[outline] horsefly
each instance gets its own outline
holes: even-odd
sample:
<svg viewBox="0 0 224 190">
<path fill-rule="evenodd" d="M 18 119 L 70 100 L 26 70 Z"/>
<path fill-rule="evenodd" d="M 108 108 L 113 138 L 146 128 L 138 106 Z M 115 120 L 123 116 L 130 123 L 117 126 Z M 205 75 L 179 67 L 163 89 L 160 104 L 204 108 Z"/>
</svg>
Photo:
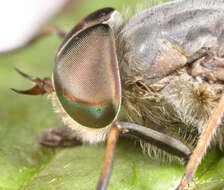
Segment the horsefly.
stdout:
<svg viewBox="0 0 224 190">
<path fill-rule="evenodd" d="M 19 73 L 36 84 L 32 89 L 23 91 L 12 89 L 19 94 L 37 95 L 46 93 L 51 97 L 54 107 L 61 116 L 65 126 L 43 132 L 37 135 L 38 142 L 43 145 L 50 146 L 68 146 L 73 144 L 76 139 L 84 143 L 94 144 L 108 140 L 101 174 L 96 190 L 106 190 L 112 169 L 115 146 L 119 136 L 127 136 L 139 140 L 148 151 L 152 150 L 179 158 L 187 162 L 187 167 L 182 179 L 176 190 L 182 190 L 189 184 L 209 145 L 214 146 L 218 145 L 222 151 L 224 147 L 224 134 L 222 118 L 224 107 L 223 83 L 224 79 L 224 0 L 178 0 L 159 5 L 145 10 L 124 21 L 119 13 L 112 8 L 104 8 L 92 13 L 82 20 L 68 33 L 56 29 L 64 39 L 60 46 L 56 55 L 52 78 L 41 79 L 27 75 L 17 69 Z M 121 107 L 123 111 L 123 120 L 119 119 Z"/>
</svg>

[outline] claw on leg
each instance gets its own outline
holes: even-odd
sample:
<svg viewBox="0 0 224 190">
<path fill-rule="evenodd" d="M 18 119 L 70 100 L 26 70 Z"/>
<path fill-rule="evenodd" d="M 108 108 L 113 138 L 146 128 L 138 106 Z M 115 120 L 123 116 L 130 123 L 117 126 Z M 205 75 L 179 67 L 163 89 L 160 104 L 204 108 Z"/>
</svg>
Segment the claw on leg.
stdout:
<svg viewBox="0 0 224 190">
<path fill-rule="evenodd" d="M 188 163 L 184 174 L 179 185 L 176 189 L 177 190 L 184 190 L 185 187 L 189 184 L 193 177 L 210 143 L 212 138 L 216 131 L 221 121 L 222 115 L 223 117 L 224 107 L 224 91 L 218 103 L 218 104 L 214 109 L 212 114 L 209 120 L 200 137 L 196 147 Z"/>
<path fill-rule="evenodd" d="M 47 93 L 48 94 L 52 93 L 54 91 L 51 80 L 50 78 L 44 78 L 42 81 L 41 79 L 36 77 L 30 76 L 29 75 L 24 73 L 18 69 L 16 67 L 15 69 L 20 75 L 29 80 L 33 82 L 36 85 L 32 88 L 27 90 L 19 90 L 12 88 L 10 89 L 17 93 L 21 94 L 32 95 L 38 95 Z"/>
</svg>

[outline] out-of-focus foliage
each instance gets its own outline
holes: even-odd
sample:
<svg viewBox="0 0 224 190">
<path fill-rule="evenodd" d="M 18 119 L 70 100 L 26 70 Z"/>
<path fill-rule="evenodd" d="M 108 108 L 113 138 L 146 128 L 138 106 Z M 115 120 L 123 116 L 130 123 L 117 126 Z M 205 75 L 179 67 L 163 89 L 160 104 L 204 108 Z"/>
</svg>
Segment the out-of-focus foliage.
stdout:
<svg viewBox="0 0 224 190">
<path fill-rule="evenodd" d="M 102 164 L 105 145 L 89 146 L 81 146 L 63 149 L 49 149 L 39 146 L 35 141 L 35 134 L 44 129 L 61 125 L 60 120 L 53 111 L 50 103 L 45 96 L 41 96 L 35 97 L 18 95 L 8 89 L 11 87 L 22 89 L 32 86 L 13 70 L 13 67 L 17 67 L 29 74 L 41 77 L 50 76 L 53 68 L 55 54 L 60 43 L 60 39 L 54 35 L 52 35 L 36 41 L 27 47 L 14 53 L 3 55 L 0 58 L 0 155 L 0 189 L 5 190 L 77 190 L 87 190 L 94 189 L 100 173 L 100 169 Z M 173 189 L 178 183 L 184 171 L 184 167 L 176 163 L 170 164 L 153 161 L 143 154 L 138 146 L 126 140 L 119 143 L 117 148 L 112 176 L 110 183 L 109 190 L 115 190 L 119 189 L 126 190 L 164 190 Z M 224 159 L 223 154 L 217 150 L 213 150 L 207 154 L 208 155 L 198 171 L 195 179 L 198 184 L 198 189 L 203 190 L 220 190 L 224 185 Z M 134 7 L 135 2 L 126 0 L 125 1 L 113 0 L 108 1 L 101 0 L 89 1 L 78 12 L 74 12 L 70 9 L 60 15 L 51 23 L 67 29 L 71 28 L 80 18 L 99 8 L 109 6 L 114 7 L 121 11 L 124 4 Z"/>
</svg>

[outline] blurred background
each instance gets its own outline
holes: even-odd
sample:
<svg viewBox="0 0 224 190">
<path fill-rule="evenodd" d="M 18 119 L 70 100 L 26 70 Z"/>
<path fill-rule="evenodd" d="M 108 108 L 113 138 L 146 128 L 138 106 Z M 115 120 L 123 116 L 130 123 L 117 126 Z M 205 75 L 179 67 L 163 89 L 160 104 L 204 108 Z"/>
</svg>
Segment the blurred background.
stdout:
<svg viewBox="0 0 224 190">
<path fill-rule="evenodd" d="M 57 26 L 66 30 L 70 29 L 82 18 L 92 12 L 100 8 L 107 7 L 113 7 L 122 12 L 128 7 L 133 10 L 143 2 L 136 0 L 88 0 L 82 1 L 68 0 L 62 1 L 48 0 L 38 1 L 40 4 L 33 0 L 28 0 L 23 4 L 16 4 L 14 0 L 1 5 L 0 12 L 1 29 L 0 34 L 0 72 L 0 186 L 0 190 L 69 190 L 73 189 L 78 190 L 87 190 L 94 189 L 98 179 L 103 159 L 105 145 L 91 146 L 81 146 L 63 149 L 49 149 L 39 146 L 35 141 L 35 134 L 48 128 L 56 127 L 62 125 L 58 116 L 54 113 L 51 105 L 46 96 L 26 96 L 15 94 L 9 88 L 26 89 L 32 86 L 31 84 L 14 71 L 14 66 L 28 74 L 42 78 L 51 76 L 54 63 L 54 58 L 61 41 L 59 37 L 54 34 L 42 37 L 40 39 L 32 40 L 48 26 Z M 109 190 L 133 190 L 160 190 L 173 189 L 178 183 L 184 171 L 184 167 L 176 163 L 169 164 L 154 160 L 150 160 L 139 148 L 132 143 L 128 142 L 120 142 L 116 152 L 113 174 L 110 183 Z M 221 152 L 214 150 L 208 155 L 206 160 L 200 168 L 197 177 L 201 189 L 221 189 L 224 185 L 224 178 L 221 165 L 224 165 L 224 160 Z M 154 0 L 151 4 L 161 3 L 162 1 Z M 209 170 L 206 168 L 213 168 Z"/>
</svg>

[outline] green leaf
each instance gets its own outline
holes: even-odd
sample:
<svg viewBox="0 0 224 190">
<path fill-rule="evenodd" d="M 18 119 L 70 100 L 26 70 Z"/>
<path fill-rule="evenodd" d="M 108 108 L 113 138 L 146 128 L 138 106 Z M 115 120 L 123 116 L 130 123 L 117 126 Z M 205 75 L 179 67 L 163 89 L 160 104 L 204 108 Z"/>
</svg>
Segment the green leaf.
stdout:
<svg viewBox="0 0 224 190">
<path fill-rule="evenodd" d="M 59 118 L 53 111 L 51 104 L 44 95 L 38 97 L 18 95 L 8 89 L 10 88 L 25 89 L 32 86 L 14 71 L 13 67 L 19 67 L 22 71 L 41 78 L 51 75 L 54 62 L 54 56 L 61 41 L 54 34 L 36 41 L 23 49 L 13 53 L 1 55 L 0 60 L 0 98 L 1 102 L 0 107 L 0 189 L 5 190 L 77 190 L 86 190 L 95 189 L 102 165 L 104 155 L 105 145 L 89 146 L 84 145 L 65 149 L 49 149 L 42 147 L 35 142 L 35 135 L 39 132 L 49 128 L 62 125 Z M 175 163 L 163 163 L 158 160 L 152 160 L 148 156 L 143 154 L 139 146 L 130 140 L 121 140 L 118 144 L 115 154 L 114 166 L 109 186 L 109 190 L 171 190 L 178 184 L 184 172 L 185 167 Z M 217 150 L 212 150 L 208 154 L 197 172 L 195 179 L 197 189 L 193 182 L 189 189 L 212 190 L 221 190 L 224 186 L 224 157 L 223 153 Z M 135 1 L 124 1 L 114 0 L 107 1 L 99 0 L 95 0 L 76 11 L 69 10 L 56 18 L 52 23 L 61 27 L 70 28 L 82 17 L 99 8 L 107 6 L 114 7 L 121 11 L 123 5 L 133 6 Z"/>
</svg>

